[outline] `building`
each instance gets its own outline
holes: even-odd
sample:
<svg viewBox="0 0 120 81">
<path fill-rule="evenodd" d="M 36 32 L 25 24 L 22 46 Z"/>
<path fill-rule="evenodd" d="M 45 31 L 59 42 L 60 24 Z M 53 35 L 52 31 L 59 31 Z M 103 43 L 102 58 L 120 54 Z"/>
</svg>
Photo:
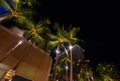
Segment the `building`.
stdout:
<svg viewBox="0 0 120 81">
<path fill-rule="evenodd" d="M 52 62 L 52 58 L 45 52 L 34 45 L 35 46 L 31 46 L 31 42 L 26 41 L 23 37 L 21 37 L 8 29 L 1 25 L 0 26 L 0 62 L 1 60 L 0 65 L 0 80 L 3 81 L 4 81 L 3 76 L 4 78 L 4 75 L 7 71 L 11 69 L 15 70 L 15 76 L 12 81 L 21 81 L 16 79 L 23 78 L 24 80 L 20 79 L 23 81 L 48 81 L 49 75 L 50 70 Z M 21 40 L 23 41 L 21 44 Z"/>
</svg>

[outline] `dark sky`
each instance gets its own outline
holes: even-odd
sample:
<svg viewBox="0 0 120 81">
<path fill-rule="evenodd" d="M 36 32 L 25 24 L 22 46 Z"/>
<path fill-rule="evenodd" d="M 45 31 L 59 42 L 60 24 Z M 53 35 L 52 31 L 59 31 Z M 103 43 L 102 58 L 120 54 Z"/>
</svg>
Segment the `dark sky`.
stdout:
<svg viewBox="0 0 120 81">
<path fill-rule="evenodd" d="M 96 4 L 87 2 L 84 3 L 80 2 L 74 0 L 74 1 L 56 0 L 42 0 L 41 2 L 43 5 L 37 9 L 41 15 L 48 17 L 49 17 L 52 23 L 57 22 L 61 23 L 62 24 L 66 25 L 66 27 L 70 24 L 74 25 L 72 26 L 77 26 L 81 28 L 80 32 L 78 33 L 77 37 L 82 39 L 86 42 L 81 46 L 85 49 L 85 53 L 86 59 L 90 59 L 92 64 L 100 62 L 105 62 L 114 63 L 120 67 L 120 63 L 118 51 L 116 50 L 120 50 L 116 47 L 118 46 L 118 41 L 120 40 L 116 39 L 117 36 L 113 33 L 117 33 L 114 30 L 109 27 L 107 28 L 108 27 L 104 24 L 108 22 L 109 21 L 106 21 L 104 14 L 104 13 L 101 2 L 96 2 Z"/>
</svg>

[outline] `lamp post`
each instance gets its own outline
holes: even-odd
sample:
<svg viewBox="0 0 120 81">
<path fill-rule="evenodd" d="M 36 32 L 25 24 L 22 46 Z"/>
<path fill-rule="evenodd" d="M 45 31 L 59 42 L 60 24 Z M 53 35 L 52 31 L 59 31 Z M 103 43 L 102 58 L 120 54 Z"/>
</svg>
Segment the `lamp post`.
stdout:
<svg viewBox="0 0 120 81">
<path fill-rule="evenodd" d="M 61 54 L 57 54 L 57 52 L 56 52 L 56 61 L 55 62 L 58 61 L 58 58 L 65 54 L 68 55 L 68 51 L 70 51 L 70 81 L 73 81 L 73 63 L 72 60 L 73 60 L 73 57 L 72 57 L 72 50 L 74 47 L 79 47 L 80 48 L 80 46 L 78 44 L 74 44 L 72 47 L 71 42 L 68 50 L 67 49 L 63 52 Z M 66 62 L 66 66 L 65 69 L 66 69 L 66 81 L 68 81 L 68 66 L 67 66 L 67 62 Z M 54 72 L 54 80 L 53 81 L 56 81 L 55 78 L 56 75 L 55 75 L 55 72 L 58 72 L 56 71 L 57 68 L 54 67 L 55 70 Z M 57 67 L 57 64 L 55 63 L 55 66 Z M 56 73 L 57 74 L 57 73 Z"/>
</svg>

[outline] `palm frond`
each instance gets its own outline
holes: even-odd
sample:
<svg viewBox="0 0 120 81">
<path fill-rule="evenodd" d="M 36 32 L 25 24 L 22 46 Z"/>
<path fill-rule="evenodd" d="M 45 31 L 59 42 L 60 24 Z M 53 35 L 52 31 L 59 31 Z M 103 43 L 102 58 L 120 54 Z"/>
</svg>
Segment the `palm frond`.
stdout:
<svg viewBox="0 0 120 81">
<path fill-rule="evenodd" d="M 69 43 L 70 41 L 68 38 L 64 37 L 63 38 L 63 43 Z"/>
<path fill-rule="evenodd" d="M 58 41 L 49 41 L 47 44 L 47 48 L 50 49 L 54 48 L 58 43 Z"/>
<path fill-rule="evenodd" d="M 43 41 L 43 38 L 39 35 L 36 33 L 32 35 L 34 36 L 32 37 L 36 42 Z"/>
<path fill-rule="evenodd" d="M 52 34 L 48 34 L 48 37 L 52 40 L 57 40 L 58 38 L 58 36 Z"/>
<path fill-rule="evenodd" d="M 21 1 L 22 0 L 15 0 L 13 1 L 12 2 L 13 6 L 15 10 L 15 11 L 19 11 L 21 8 L 21 4 L 22 6 Z"/>
<path fill-rule="evenodd" d="M 75 37 L 78 32 L 80 29 L 81 28 L 76 28 L 74 27 L 69 31 L 70 35 L 71 38 Z"/>
<path fill-rule="evenodd" d="M 30 30 L 32 29 L 33 26 L 34 28 L 34 23 L 30 20 L 24 16 L 19 15 L 19 16 L 20 17 L 16 18 L 18 23 L 19 23 L 24 26 L 26 26 L 24 27 Z"/>
<path fill-rule="evenodd" d="M 9 3 L 8 3 L 4 0 L 0 0 L 0 5 L 1 5 L 6 8 L 11 12 L 14 11 L 11 7 Z"/>
</svg>

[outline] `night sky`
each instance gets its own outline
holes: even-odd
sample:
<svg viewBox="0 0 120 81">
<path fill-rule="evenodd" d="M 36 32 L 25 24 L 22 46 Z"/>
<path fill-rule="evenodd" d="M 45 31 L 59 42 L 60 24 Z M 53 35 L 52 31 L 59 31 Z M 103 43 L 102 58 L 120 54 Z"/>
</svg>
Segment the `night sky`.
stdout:
<svg viewBox="0 0 120 81">
<path fill-rule="evenodd" d="M 118 37 L 117 31 L 116 33 L 113 29 L 114 28 L 107 27 L 105 23 L 109 22 L 105 19 L 103 8 L 100 6 L 103 5 L 101 2 L 95 4 L 91 2 L 79 2 L 74 0 L 74 1 L 56 0 L 42 0 L 39 2 L 43 5 L 39 6 L 36 6 L 36 10 L 38 11 L 40 17 L 41 16 L 50 18 L 51 22 L 51 24 L 56 23 L 54 22 L 59 22 L 60 24 L 64 24 L 66 28 L 67 27 L 71 24 L 72 24 L 72 26 L 80 27 L 81 28 L 78 34 L 77 33 L 77 37 L 84 40 L 86 42 L 80 46 L 85 49 L 85 55 L 86 59 L 90 59 L 93 65 L 99 62 L 105 62 L 114 63 L 119 67 L 120 67 L 119 52 L 118 44 L 119 40 L 117 39 Z"/>
<path fill-rule="evenodd" d="M 85 50 L 85 55 L 86 59 L 90 59 L 91 60 L 91 64 L 93 64 L 93 65 L 100 62 L 106 62 L 116 64 L 119 68 L 120 66 L 119 54 L 118 49 L 119 51 L 118 44 L 119 39 L 116 39 L 117 35 L 116 36 L 117 32 L 116 32 L 112 29 L 114 28 L 108 27 L 104 24 L 109 22 L 105 19 L 104 13 L 103 3 L 99 2 L 99 5 L 97 1 L 96 4 L 95 4 L 91 2 L 90 3 L 88 2 L 82 3 L 84 2 L 79 2 L 74 0 L 74 1 L 54 0 L 42 0 L 41 3 L 43 4 L 38 10 L 40 14 L 41 15 L 45 17 L 49 17 L 52 23 L 50 24 L 52 24 L 55 22 L 60 22 L 58 23 L 63 24 L 67 27 L 71 24 L 74 26 L 79 27 L 81 28 L 80 32 L 77 35 L 77 37 L 84 40 L 85 42 L 82 46 Z"/>
</svg>

